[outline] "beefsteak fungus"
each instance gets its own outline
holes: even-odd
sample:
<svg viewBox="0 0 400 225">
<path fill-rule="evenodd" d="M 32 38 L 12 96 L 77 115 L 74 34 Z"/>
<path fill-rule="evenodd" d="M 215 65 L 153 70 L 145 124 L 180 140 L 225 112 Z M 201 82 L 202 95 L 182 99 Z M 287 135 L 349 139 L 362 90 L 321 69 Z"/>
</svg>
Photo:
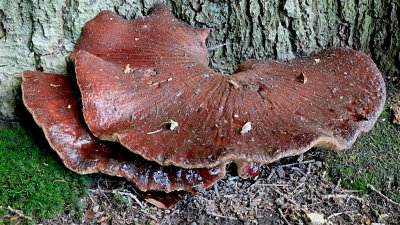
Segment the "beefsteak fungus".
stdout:
<svg viewBox="0 0 400 225">
<path fill-rule="evenodd" d="M 192 27 L 176 19 L 166 5 L 157 4 L 149 16 L 129 21 L 110 11 L 101 12 L 97 17 L 87 23 L 71 57 L 75 64 L 76 80 L 74 76 L 27 71 L 23 72 L 22 90 L 24 103 L 42 129 L 51 146 L 62 159 L 67 167 L 80 174 L 99 172 L 124 177 L 133 182 L 142 192 L 143 198 L 160 207 L 168 208 L 188 194 L 209 186 L 224 176 L 226 163 L 236 162 L 239 176 L 245 178 L 256 178 L 259 174 L 261 165 L 283 157 L 302 153 L 315 146 L 333 149 L 345 149 L 351 147 L 360 133 L 370 130 L 383 108 L 385 97 L 385 87 L 383 79 L 374 62 L 365 53 L 343 48 L 336 48 L 323 51 L 310 57 L 286 61 L 261 60 L 242 63 L 234 75 L 219 74 L 209 68 L 205 40 L 208 35 L 208 30 Z M 75 89 L 76 81 L 80 87 Z"/>
<path fill-rule="evenodd" d="M 285 156 L 300 154 L 315 146 L 337 149 L 349 148 L 360 133 L 370 129 L 382 111 L 385 100 L 385 88 L 383 79 L 374 62 L 364 53 L 344 48 L 338 48 L 327 50 L 308 58 L 302 58 L 284 62 L 271 60 L 249 61 L 240 65 L 237 73 L 230 75 L 216 73 L 208 67 L 208 61 L 203 58 L 208 54 L 204 42 L 206 32 L 186 25 L 176 20 L 165 5 L 158 5 L 151 16 L 130 21 L 122 19 L 112 12 L 103 12 L 85 25 L 82 36 L 73 54 L 77 79 L 82 94 L 83 112 L 86 123 L 93 134 L 103 140 L 119 142 L 133 152 L 165 166 L 172 165 L 187 168 L 197 168 L 210 167 L 233 161 L 237 163 L 246 162 L 269 163 Z"/>
</svg>

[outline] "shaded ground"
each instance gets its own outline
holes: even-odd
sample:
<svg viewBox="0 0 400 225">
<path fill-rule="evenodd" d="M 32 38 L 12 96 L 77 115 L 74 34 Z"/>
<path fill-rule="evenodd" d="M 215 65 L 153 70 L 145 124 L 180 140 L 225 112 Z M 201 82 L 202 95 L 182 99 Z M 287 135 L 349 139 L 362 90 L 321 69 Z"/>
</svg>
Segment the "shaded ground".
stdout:
<svg viewBox="0 0 400 225">
<path fill-rule="evenodd" d="M 181 224 L 306 224 L 305 218 L 307 213 L 319 213 L 324 215 L 326 224 L 369 224 L 373 223 L 400 224 L 400 209 L 389 203 L 375 193 L 365 194 L 358 191 L 347 190 L 341 187 L 340 183 L 334 184 L 328 179 L 324 170 L 325 164 L 318 160 L 323 156 L 318 149 L 310 153 L 282 160 L 264 167 L 261 176 L 256 180 L 243 180 L 231 173 L 212 187 L 193 196 L 186 200 L 179 203 L 174 209 L 168 210 L 159 209 L 145 202 L 129 197 L 130 193 L 134 193 L 131 184 L 121 179 L 98 175 L 93 175 L 94 181 L 87 197 L 81 200 L 84 205 L 83 213 L 69 212 L 61 217 L 40 221 L 43 224 Z"/>
<path fill-rule="evenodd" d="M 326 151 L 326 157 L 324 161 L 327 162 L 331 174 L 335 181 L 341 178 L 341 183 L 346 187 L 352 189 L 358 189 L 367 191 L 366 184 L 373 184 L 387 194 L 396 201 L 400 201 L 400 126 L 392 123 L 393 119 L 393 115 L 388 104 L 378 120 L 373 129 L 369 132 L 360 136 L 352 148 L 346 151 Z"/>
</svg>

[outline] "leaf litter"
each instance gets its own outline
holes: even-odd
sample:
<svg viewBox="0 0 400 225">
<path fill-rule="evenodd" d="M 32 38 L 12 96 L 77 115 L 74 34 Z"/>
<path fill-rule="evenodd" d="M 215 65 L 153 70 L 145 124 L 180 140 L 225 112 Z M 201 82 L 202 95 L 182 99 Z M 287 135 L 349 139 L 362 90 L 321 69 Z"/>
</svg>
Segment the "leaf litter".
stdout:
<svg viewBox="0 0 400 225">
<path fill-rule="evenodd" d="M 320 218 L 327 224 L 371 224 L 375 223 L 392 224 L 400 224 L 400 208 L 374 192 L 367 194 L 342 188 L 340 182 L 336 183 L 331 182 L 324 171 L 327 166 L 321 160 L 319 149 L 301 155 L 283 159 L 263 167 L 258 180 L 248 180 L 240 179 L 235 173 L 236 169 L 232 166 L 228 168 L 229 173 L 212 187 L 201 191 L 177 204 L 175 208 L 168 210 L 160 209 L 144 201 L 135 199 L 131 196 L 136 196 L 135 190 L 131 183 L 119 178 L 100 175 L 91 175 L 94 181 L 87 196 L 82 199 L 83 212 L 92 210 L 94 206 L 99 206 L 98 212 L 91 219 L 72 211 L 55 218 L 40 221 L 41 224 L 178 224 L 230 224 L 310 224 L 309 218 Z M 285 170 L 283 174 L 278 174 L 277 169 Z"/>
</svg>

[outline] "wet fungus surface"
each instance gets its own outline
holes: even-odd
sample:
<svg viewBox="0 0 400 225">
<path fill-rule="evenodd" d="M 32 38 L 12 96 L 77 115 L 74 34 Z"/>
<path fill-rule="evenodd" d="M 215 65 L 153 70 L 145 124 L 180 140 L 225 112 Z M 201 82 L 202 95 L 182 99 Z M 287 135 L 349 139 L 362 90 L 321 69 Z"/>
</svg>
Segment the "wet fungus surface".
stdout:
<svg viewBox="0 0 400 225">
<path fill-rule="evenodd" d="M 360 132 L 370 130 L 383 108 L 385 97 L 385 90 L 383 78 L 371 59 L 363 53 L 343 48 L 330 49 L 308 58 L 282 62 L 273 60 L 249 61 L 240 65 L 237 73 L 231 75 L 219 74 L 210 69 L 202 58 L 208 52 L 204 45 L 204 31 L 200 37 L 197 29 L 193 29 L 175 19 L 165 6 L 158 6 L 151 16 L 128 22 L 111 12 L 102 13 L 86 25 L 73 55 L 78 83 L 82 94 L 83 112 L 87 125 L 93 134 L 103 140 L 119 142 L 133 152 L 162 165 L 173 165 L 186 168 L 202 168 L 230 162 L 248 162 L 269 163 L 285 156 L 300 154 L 315 146 L 339 149 L 345 149 L 351 146 Z M 100 32 L 93 38 L 92 31 L 114 26 L 113 32 Z"/>
<path fill-rule="evenodd" d="M 157 163 L 148 161 L 117 144 L 101 141 L 92 135 L 88 130 L 85 125 L 80 112 L 79 95 L 73 88 L 73 84 L 70 83 L 73 77 L 67 75 L 25 71 L 22 76 L 23 80 L 22 84 L 23 98 L 24 103 L 34 118 L 37 124 L 42 128 L 47 139 L 50 145 L 57 153 L 68 168 L 80 174 L 98 173 L 99 172 L 111 175 L 124 177 L 135 184 L 142 191 L 156 190 L 168 193 L 174 191 L 182 190 L 194 193 L 211 185 L 220 179 L 225 175 L 225 164 L 211 168 L 197 169 L 187 169 L 171 166 L 161 166 Z M 149 193 L 145 195 L 149 198 Z"/>
<path fill-rule="evenodd" d="M 58 154 L 68 168 L 80 174 L 101 173 L 124 177 L 135 184 L 143 192 L 141 196 L 153 204 L 166 208 L 172 207 L 176 201 L 211 185 L 224 176 L 226 163 L 236 162 L 239 176 L 245 178 L 256 178 L 259 174 L 261 165 L 283 157 L 302 153 L 315 146 L 333 149 L 345 149 L 351 147 L 360 132 L 369 131 L 382 111 L 385 100 L 385 88 L 383 78 L 371 59 L 363 53 L 345 48 L 337 48 L 323 51 L 310 57 L 286 61 L 261 60 L 242 63 L 234 75 L 219 74 L 209 68 L 205 40 L 209 34 L 207 30 L 189 26 L 176 19 L 167 6 L 158 4 L 149 16 L 129 21 L 110 11 L 101 12 L 97 17 L 87 23 L 71 57 L 75 64 L 76 80 L 74 76 L 27 71 L 23 72 L 22 90 L 24 103 L 44 132 L 51 146 Z"/>
</svg>

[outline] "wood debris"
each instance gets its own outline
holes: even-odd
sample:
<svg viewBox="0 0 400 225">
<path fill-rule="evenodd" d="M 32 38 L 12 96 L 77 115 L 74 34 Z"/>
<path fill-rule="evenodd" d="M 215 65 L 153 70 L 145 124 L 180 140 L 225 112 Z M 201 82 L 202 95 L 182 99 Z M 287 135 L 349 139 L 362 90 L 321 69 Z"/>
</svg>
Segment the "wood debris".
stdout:
<svg viewBox="0 0 400 225">
<path fill-rule="evenodd" d="M 131 72 L 133 70 L 130 68 L 130 64 L 127 64 L 124 70 L 124 73 L 127 74 Z"/>
<path fill-rule="evenodd" d="M 247 133 L 252 129 L 251 122 L 247 122 L 242 128 L 240 133 L 242 134 L 246 134 Z"/>
<path fill-rule="evenodd" d="M 304 72 L 302 72 L 299 77 L 298 77 L 301 82 L 305 84 L 306 82 L 307 84 L 308 79 Z"/>
<path fill-rule="evenodd" d="M 235 89 L 241 88 L 240 87 L 240 85 L 235 81 L 230 79 L 229 81 L 228 79 L 228 83 L 231 84 L 234 88 Z"/>
<path fill-rule="evenodd" d="M 170 125 L 169 129 L 172 130 L 173 130 L 177 127 L 179 126 L 178 122 L 175 121 L 171 119 L 170 121 Z"/>
</svg>

